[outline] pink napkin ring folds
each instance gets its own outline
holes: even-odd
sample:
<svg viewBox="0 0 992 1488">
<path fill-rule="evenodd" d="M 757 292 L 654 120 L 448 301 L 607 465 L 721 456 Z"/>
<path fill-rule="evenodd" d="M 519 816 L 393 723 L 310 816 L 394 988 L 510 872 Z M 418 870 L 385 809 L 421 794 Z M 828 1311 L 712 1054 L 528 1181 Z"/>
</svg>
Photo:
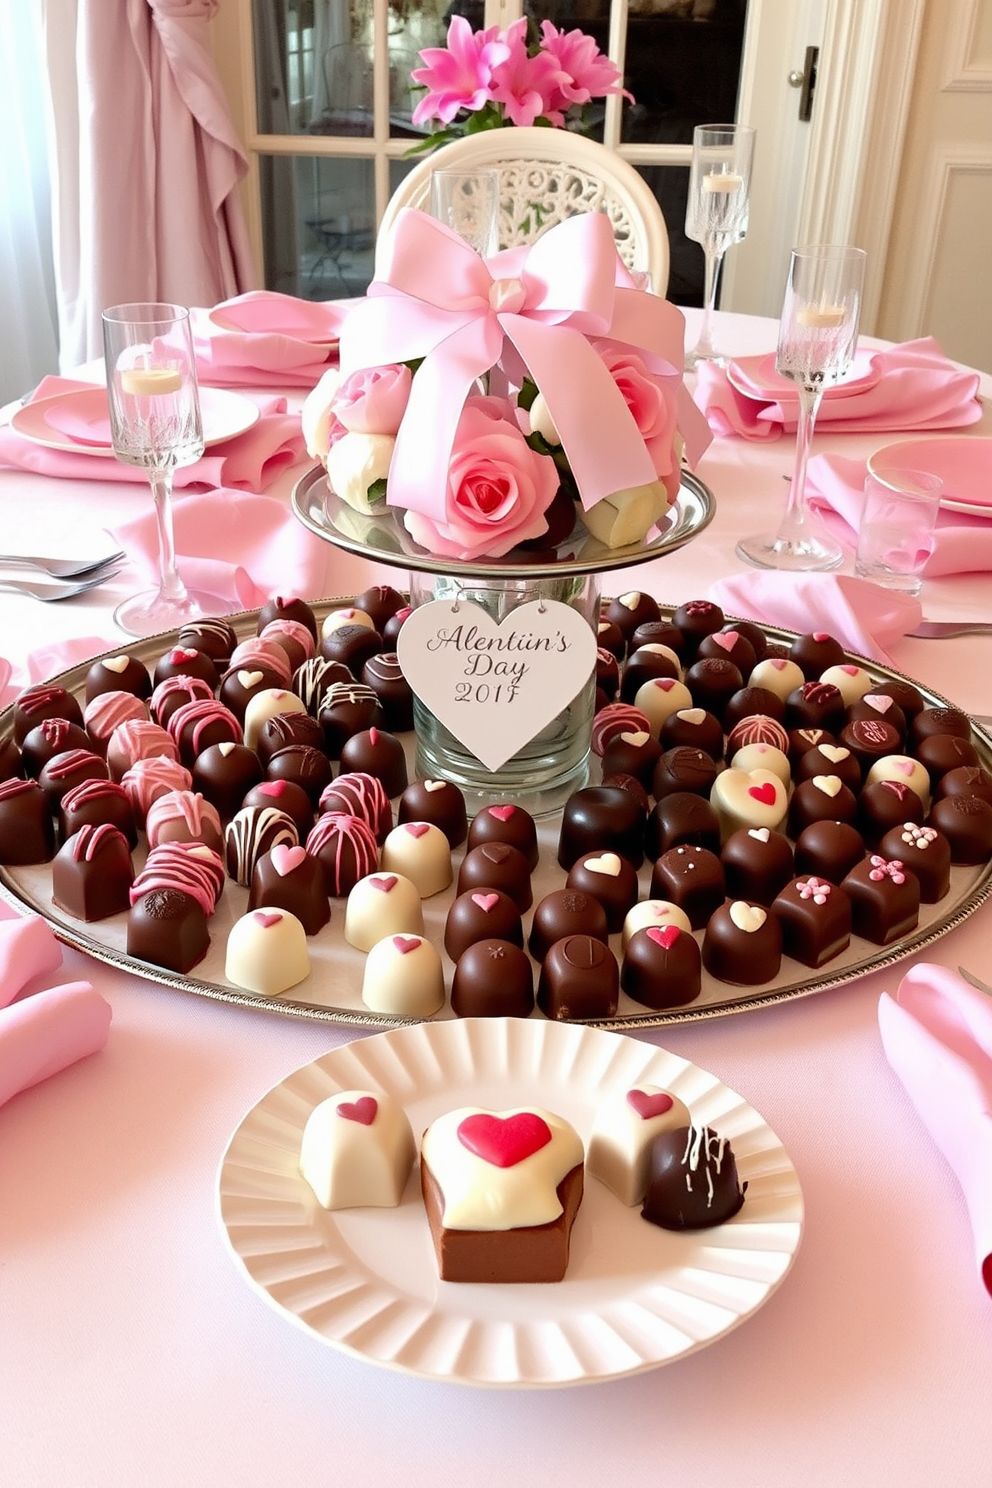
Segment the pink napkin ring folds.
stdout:
<svg viewBox="0 0 992 1488">
<path fill-rule="evenodd" d="M 563 485 L 593 535 L 615 548 L 642 539 L 663 515 L 680 487 L 682 453 L 694 465 L 712 436 L 682 382 L 684 318 L 673 305 L 637 289 L 618 257 L 608 217 L 584 213 L 558 225 L 533 244 L 482 259 L 460 236 L 422 212 L 406 208 L 377 245 L 375 276 L 365 299 L 356 301 L 341 328 L 340 371 L 328 373 L 304 404 L 304 428 L 310 452 L 325 462 L 336 495 L 363 512 L 383 501 L 400 509 L 414 539 L 442 556 L 464 559 L 501 556 L 520 542 L 549 532 L 549 512 Z"/>
</svg>

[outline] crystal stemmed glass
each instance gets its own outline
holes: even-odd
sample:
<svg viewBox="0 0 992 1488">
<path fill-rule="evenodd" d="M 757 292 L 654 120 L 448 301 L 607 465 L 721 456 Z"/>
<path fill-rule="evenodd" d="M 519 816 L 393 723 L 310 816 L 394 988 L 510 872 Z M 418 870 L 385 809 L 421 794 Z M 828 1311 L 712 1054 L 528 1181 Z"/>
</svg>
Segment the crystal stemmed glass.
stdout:
<svg viewBox="0 0 992 1488">
<path fill-rule="evenodd" d="M 204 612 L 199 598 L 187 591 L 176 566 L 171 497 L 173 470 L 200 459 L 204 446 L 189 310 L 173 304 L 132 303 L 111 307 L 102 316 L 112 444 L 118 460 L 147 470 L 156 513 L 160 572 L 159 587 L 128 598 L 115 612 L 115 620 L 128 634 L 144 636 L 175 628 Z"/>
<path fill-rule="evenodd" d="M 837 568 L 844 557 L 840 545 L 826 534 L 812 529 L 805 493 L 807 465 L 815 421 L 825 389 L 838 383 L 848 371 L 856 348 L 866 254 L 859 248 L 825 245 L 793 250 L 780 325 L 776 362 L 777 372 L 797 384 L 799 403 L 796 456 L 785 516 L 777 533 L 742 538 L 735 547 L 739 557 L 759 567 L 800 571 L 822 571 Z"/>
<path fill-rule="evenodd" d="M 723 361 L 712 342 L 712 321 L 720 269 L 727 248 L 745 237 L 748 223 L 749 194 L 756 130 L 749 125 L 698 125 L 693 132 L 693 153 L 688 193 L 685 229 L 687 237 L 703 246 L 705 261 L 704 315 L 697 345 L 686 357 L 686 371 L 692 371 L 700 360 Z"/>
<path fill-rule="evenodd" d="M 441 169 L 432 171 L 430 181 L 430 215 L 444 223 L 464 238 L 474 250 L 484 257 L 493 256 L 499 249 L 500 174 L 494 167 L 470 170 Z"/>
</svg>

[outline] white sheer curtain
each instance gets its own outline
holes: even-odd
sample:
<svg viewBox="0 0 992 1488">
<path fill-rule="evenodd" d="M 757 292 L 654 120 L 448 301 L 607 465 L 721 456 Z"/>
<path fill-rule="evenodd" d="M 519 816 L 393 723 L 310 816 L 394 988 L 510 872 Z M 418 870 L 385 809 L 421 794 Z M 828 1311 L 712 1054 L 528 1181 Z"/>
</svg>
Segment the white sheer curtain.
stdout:
<svg viewBox="0 0 992 1488">
<path fill-rule="evenodd" d="M 102 352 L 100 314 L 107 305 L 130 300 L 160 300 L 206 306 L 255 286 L 256 279 L 236 185 L 248 169 L 244 152 L 235 134 L 210 51 L 208 22 L 219 0 L 42 0 L 54 127 L 55 253 L 63 366 L 72 366 Z"/>
<path fill-rule="evenodd" d="M 0 0 L 0 218 L 0 404 L 24 395 L 45 373 L 58 371 L 58 347 L 51 243 L 50 200 L 44 102 L 46 92 L 39 42 L 36 7 L 21 0 Z"/>
</svg>

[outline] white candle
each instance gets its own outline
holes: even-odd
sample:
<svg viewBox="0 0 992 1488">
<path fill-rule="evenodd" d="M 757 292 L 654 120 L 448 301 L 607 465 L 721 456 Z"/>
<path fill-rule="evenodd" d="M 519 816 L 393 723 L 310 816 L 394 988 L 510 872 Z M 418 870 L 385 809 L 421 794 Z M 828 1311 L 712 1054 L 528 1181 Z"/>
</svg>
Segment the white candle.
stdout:
<svg viewBox="0 0 992 1488">
<path fill-rule="evenodd" d="M 804 305 L 798 312 L 797 319 L 799 324 L 813 328 L 833 328 L 839 326 L 845 318 L 845 310 L 841 305 Z"/>
<path fill-rule="evenodd" d="M 712 172 L 704 175 L 702 180 L 703 190 L 707 192 L 728 194 L 740 189 L 744 183 L 741 175 L 729 172 Z"/>
<path fill-rule="evenodd" d="M 121 374 L 121 388 L 126 395 L 143 396 L 170 395 L 182 390 L 182 377 L 180 371 L 170 368 L 135 368 L 123 370 Z"/>
</svg>

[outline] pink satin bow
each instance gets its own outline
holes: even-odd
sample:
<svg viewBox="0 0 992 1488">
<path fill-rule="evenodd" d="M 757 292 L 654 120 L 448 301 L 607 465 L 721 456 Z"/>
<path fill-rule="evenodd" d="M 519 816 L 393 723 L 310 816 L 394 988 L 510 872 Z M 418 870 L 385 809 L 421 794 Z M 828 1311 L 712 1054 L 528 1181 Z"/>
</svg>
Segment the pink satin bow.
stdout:
<svg viewBox="0 0 992 1488">
<path fill-rule="evenodd" d="M 624 287 L 629 281 L 618 259 L 611 225 L 605 214 L 584 213 L 564 221 L 528 247 L 511 249 L 484 261 L 455 232 L 421 212 L 406 208 L 377 247 L 376 275 L 366 299 L 352 309 L 342 329 L 340 347 L 342 376 L 370 366 L 421 359 L 390 467 L 388 500 L 437 520 L 444 516 L 448 464 L 458 420 L 472 384 L 502 359 L 514 375 L 526 369 L 545 397 L 586 509 L 615 492 L 656 480 L 656 470 L 623 396 L 587 337 L 605 337 L 637 347 L 654 373 L 675 378 L 679 399 L 679 424 L 692 462 L 711 437 L 681 382 L 684 319 L 679 311 L 658 297 Z"/>
</svg>

